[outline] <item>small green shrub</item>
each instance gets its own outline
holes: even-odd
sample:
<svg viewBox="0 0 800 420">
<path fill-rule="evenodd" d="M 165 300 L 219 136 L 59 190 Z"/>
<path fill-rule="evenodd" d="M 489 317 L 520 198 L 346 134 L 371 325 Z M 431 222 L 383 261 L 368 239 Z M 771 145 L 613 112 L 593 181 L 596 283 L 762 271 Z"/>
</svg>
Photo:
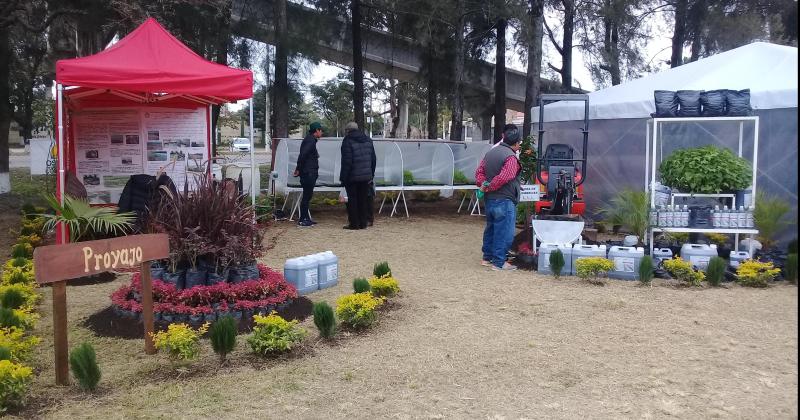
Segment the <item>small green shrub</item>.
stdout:
<svg viewBox="0 0 800 420">
<path fill-rule="evenodd" d="M 409 170 L 404 170 L 403 173 L 403 181 L 404 185 L 414 185 L 414 178 L 413 173 Z"/>
<path fill-rule="evenodd" d="M 354 293 L 359 293 L 370 292 L 370 285 L 368 280 L 364 278 L 357 278 L 353 280 L 353 285 Z"/>
<path fill-rule="evenodd" d="M 652 257 L 648 255 L 646 255 L 641 259 L 638 271 L 639 279 L 640 283 L 647 285 L 651 283 L 654 273 L 654 265 Z"/>
<path fill-rule="evenodd" d="M 798 269 L 798 253 L 793 253 L 788 255 L 784 264 L 784 278 L 789 282 L 795 285 L 797 281 Z"/>
<path fill-rule="evenodd" d="M 598 257 L 588 257 L 584 258 L 576 259 L 576 274 L 583 279 L 592 282 L 598 282 L 598 278 L 605 275 L 606 273 L 614 268 L 614 263 L 606 258 Z"/>
<path fill-rule="evenodd" d="M 26 366 L 7 360 L 0 360 L 0 413 L 12 406 L 24 404 L 24 398 L 27 391 L 28 385 L 32 377 L 32 369 Z"/>
<path fill-rule="evenodd" d="M 4 308 L 14 309 L 18 309 L 22 307 L 27 301 L 26 297 L 20 290 L 14 289 L 9 289 L 4 292 L 0 298 L 0 305 Z"/>
<path fill-rule="evenodd" d="M 717 233 L 706 233 L 705 236 L 711 243 L 716 244 L 719 248 L 723 248 L 728 244 L 729 240 L 729 235 L 725 234 Z"/>
<path fill-rule="evenodd" d="M 96 360 L 96 353 L 90 343 L 83 343 L 72 351 L 69 356 L 70 367 L 74 377 L 76 378 L 81 389 L 90 391 L 94 391 L 101 378 L 101 372 Z"/>
<path fill-rule="evenodd" d="M 36 208 L 33 204 L 29 202 L 24 202 L 21 208 L 22 215 L 25 216 L 32 215 L 37 213 Z"/>
<path fill-rule="evenodd" d="M 233 351 L 236 345 L 237 323 L 233 317 L 229 316 L 224 316 L 213 323 L 209 329 L 209 336 L 212 346 L 214 352 L 219 355 L 221 363 L 224 363 L 227 355 Z"/>
<path fill-rule="evenodd" d="M 454 170 L 453 180 L 453 184 L 456 185 L 466 185 L 471 184 L 471 183 L 467 177 L 466 177 L 462 171 L 458 170 Z"/>
<path fill-rule="evenodd" d="M 675 258 L 663 261 L 664 268 L 674 277 L 679 280 L 687 283 L 693 286 L 700 286 L 705 279 L 705 275 L 703 272 L 694 270 L 691 263 L 682 259 L 679 257 L 675 257 Z"/>
<path fill-rule="evenodd" d="M 374 265 L 373 272 L 373 276 L 379 278 L 385 276 L 391 276 L 392 274 L 391 270 L 389 266 L 388 262 L 384 261 L 378 263 Z"/>
<path fill-rule="evenodd" d="M 7 328 L 14 327 L 24 329 L 24 324 L 22 319 L 15 313 L 13 309 L 4 307 L 0 307 L 0 328 Z"/>
<path fill-rule="evenodd" d="M 550 253 L 549 258 L 549 266 L 552 273 L 555 278 L 560 278 L 562 270 L 565 265 L 565 260 L 562 252 L 559 248 Z"/>
<path fill-rule="evenodd" d="M 11 269 L 7 269 L 3 272 L 2 277 L 2 283 L 8 285 L 20 284 L 21 285 L 28 285 L 33 284 L 34 280 L 33 274 L 22 269 L 13 268 Z"/>
<path fill-rule="evenodd" d="M 8 284 L 4 285 L 0 285 L 0 306 L 16 309 L 27 308 L 33 307 L 39 299 L 39 297 L 33 285 L 25 284 Z M 22 303 L 17 306 L 14 302 L 18 299 L 16 296 L 6 297 L 9 293 L 13 295 L 18 295 L 22 297 Z M 9 299 L 8 302 L 4 300 Z"/>
<path fill-rule="evenodd" d="M 14 258 L 24 258 L 29 259 L 33 257 L 33 248 L 31 244 L 22 242 L 24 243 L 18 243 L 13 246 L 11 250 L 11 256 Z"/>
<path fill-rule="evenodd" d="M 325 301 L 322 301 L 313 303 L 313 320 L 315 325 L 318 329 L 321 337 L 328 339 L 332 338 L 335 334 L 336 328 L 336 320 L 333 308 Z"/>
<path fill-rule="evenodd" d="M 712 257 L 709 261 L 706 271 L 706 279 L 710 285 L 716 287 L 720 285 L 724 278 L 727 266 L 727 262 L 725 259 L 718 257 Z"/>
<path fill-rule="evenodd" d="M 400 290 L 397 280 L 392 277 L 388 276 L 384 276 L 379 278 L 374 278 L 374 277 L 369 280 L 370 289 L 373 295 L 377 297 L 391 297 L 397 294 Z"/>
<path fill-rule="evenodd" d="M 337 300 L 336 315 L 342 322 L 354 328 L 362 328 L 370 326 L 376 320 L 376 314 L 375 310 L 382 304 L 383 299 L 374 297 L 371 293 L 355 293 L 357 294 L 344 295 Z"/>
<path fill-rule="evenodd" d="M 784 220 L 784 216 L 792 209 L 789 203 L 778 197 L 759 192 L 757 195 L 755 207 L 753 215 L 755 226 L 759 231 L 758 240 L 762 243 L 765 250 L 773 247 L 775 243 L 775 237 L 788 225 L 788 221 Z"/>
<path fill-rule="evenodd" d="M 255 323 L 252 335 L 247 339 L 253 352 L 265 356 L 273 355 L 291 350 L 296 344 L 300 343 L 307 334 L 305 330 L 297 326 L 298 320 L 287 321 L 274 313 L 267 316 L 254 315 L 254 319 Z"/>
<path fill-rule="evenodd" d="M 3 346 L 0 346 L 0 360 L 11 360 L 12 356 L 11 350 L 7 347 Z"/>
</svg>

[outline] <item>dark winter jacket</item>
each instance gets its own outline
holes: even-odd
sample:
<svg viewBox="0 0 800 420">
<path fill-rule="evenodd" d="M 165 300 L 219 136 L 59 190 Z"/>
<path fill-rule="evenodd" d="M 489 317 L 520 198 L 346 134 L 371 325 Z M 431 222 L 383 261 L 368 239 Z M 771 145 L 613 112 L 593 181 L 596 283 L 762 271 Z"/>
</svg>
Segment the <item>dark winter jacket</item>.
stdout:
<svg viewBox="0 0 800 420">
<path fill-rule="evenodd" d="M 169 176 L 163 174 L 157 178 L 153 176 L 144 174 L 140 174 L 131 176 L 125 186 L 118 202 L 119 212 L 134 212 L 138 215 L 136 224 L 140 227 L 144 225 L 148 212 L 148 208 L 156 204 L 153 201 L 159 189 L 162 185 L 167 187 L 173 195 L 177 193 L 176 187 Z M 159 198 L 163 197 L 162 194 L 158 194 Z"/>
<path fill-rule="evenodd" d="M 341 148 L 341 165 L 340 180 L 342 184 L 371 181 L 374 176 L 376 165 L 376 156 L 373 145 L 372 139 L 358 130 L 353 130 L 344 137 Z"/>
<path fill-rule="evenodd" d="M 318 176 L 319 164 L 319 156 L 316 145 L 317 143 L 317 138 L 312 133 L 308 133 L 301 143 L 300 150 L 298 157 L 296 170 L 302 175 L 309 175 Z"/>
</svg>

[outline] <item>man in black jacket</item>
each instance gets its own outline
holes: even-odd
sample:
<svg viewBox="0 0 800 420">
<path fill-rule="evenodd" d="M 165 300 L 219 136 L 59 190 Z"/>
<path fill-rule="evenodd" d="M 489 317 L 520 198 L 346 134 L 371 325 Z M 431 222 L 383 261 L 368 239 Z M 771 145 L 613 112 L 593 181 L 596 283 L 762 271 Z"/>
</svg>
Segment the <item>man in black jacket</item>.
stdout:
<svg viewBox="0 0 800 420">
<path fill-rule="evenodd" d="M 303 189 L 300 207 L 300 213 L 298 225 L 302 227 L 310 227 L 317 223 L 311 219 L 309 205 L 318 176 L 319 166 L 319 156 L 316 145 L 317 141 L 322 135 L 323 130 L 322 125 L 318 122 L 313 122 L 309 127 L 308 133 L 302 141 L 295 171 L 293 175 L 300 178 L 300 183 Z"/>
<path fill-rule="evenodd" d="M 376 166 L 376 156 L 371 138 L 359 130 L 356 122 L 349 122 L 345 128 L 345 135 L 341 148 L 341 165 L 340 180 L 346 189 L 348 200 L 347 207 L 349 223 L 343 228 L 353 230 L 366 228 L 368 224 L 368 206 L 370 205 L 368 196 L 370 184 L 373 180 Z"/>
</svg>

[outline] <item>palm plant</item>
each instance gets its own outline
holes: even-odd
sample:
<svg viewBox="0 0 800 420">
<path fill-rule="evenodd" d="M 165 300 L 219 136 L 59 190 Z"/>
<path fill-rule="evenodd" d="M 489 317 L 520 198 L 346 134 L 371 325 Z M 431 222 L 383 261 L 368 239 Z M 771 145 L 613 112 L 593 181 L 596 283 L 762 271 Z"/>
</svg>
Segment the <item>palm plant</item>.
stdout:
<svg viewBox="0 0 800 420">
<path fill-rule="evenodd" d="M 136 219 L 136 215 L 130 212 L 118 213 L 107 207 L 93 207 L 86 201 L 65 194 L 63 206 L 54 195 L 46 195 L 45 199 L 56 214 L 41 214 L 46 220 L 43 231 L 49 231 L 55 228 L 59 223 L 63 223 L 69 230 L 71 243 L 89 239 L 99 235 L 123 235 L 132 229 L 133 223 Z"/>
<path fill-rule="evenodd" d="M 760 192 L 757 197 L 753 216 L 755 225 L 759 232 L 758 238 L 766 249 L 771 248 L 775 242 L 775 236 L 782 231 L 784 227 L 788 225 L 787 221 L 783 220 L 784 215 L 791 209 L 790 205 L 785 201 L 777 197 L 771 196 Z"/>
<path fill-rule="evenodd" d="M 646 234 L 649 223 L 649 212 L 650 204 L 648 196 L 646 192 L 629 189 L 623 189 L 610 201 L 610 205 L 605 207 L 601 211 L 612 224 L 624 226 L 628 229 L 642 241 Z"/>
</svg>

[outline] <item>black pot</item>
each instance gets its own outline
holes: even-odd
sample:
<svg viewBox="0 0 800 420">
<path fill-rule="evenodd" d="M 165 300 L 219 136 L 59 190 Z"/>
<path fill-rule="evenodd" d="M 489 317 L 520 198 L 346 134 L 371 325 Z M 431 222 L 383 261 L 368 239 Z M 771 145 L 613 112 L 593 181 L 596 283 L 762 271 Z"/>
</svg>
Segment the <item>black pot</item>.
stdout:
<svg viewBox="0 0 800 420">
<path fill-rule="evenodd" d="M 161 318 L 162 321 L 167 323 L 171 323 L 174 322 L 175 317 L 173 313 L 162 313 Z"/>
<path fill-rule="evenodd" d="M 260 274 L 258 270 L 257 264 L 254 262 L 249 264 L 245 264 L 235 265 L 230 268 L 230 273 L 228 278 L 230 283 L 238 283 L 243 282 L 249 280 L 255 280 L 259 279 Z"/>
<path fill-rule="evenodd" d="M 185 277 L 186 271 L 178 269 L 176 272 L 164 271 L 162 281 L 166 283 L 174 285 L 178 290 L 185 289 Z"/>
<path fill-rule="evenodd" d="M 207 274 L 206 285 L 214 285 L 219 283 L 223 283 L 227 281 L 230 275 L 230 270 L 226 268 L 221 274 L 214 271 L 209 271 Z"/>
<path fill-rule="evenodd" d="M 216 321 L 217 319 L 217 313 L 215 312 L 210 312 L 212 313 L 208 313 L 204 314 L 204 321 L 210 323 L 212 323 Z"/>
<path fill-rule="evenodd" d="M 729 259 L 732 251 L 730 248 L 717 246 L 717 250 L 718 256 L 725 259 Z"/>
<path fill-rule="evenodd" d="M 206 283 L 207 272 L 198 268 L 199 269 L 195 269 L 190 268 L 186 270 L 185 279 L 185 288 L 188 289 L 197 286 L 205 285 Z"/>
<path fill-rule="evenodd" d="M 163 280 L 163 275 L 165 271 L 165 268 L 160 266 L 156 264 L 152 264 L 150 270 L 151 279 L 154 280 Z"/>
</svg>

